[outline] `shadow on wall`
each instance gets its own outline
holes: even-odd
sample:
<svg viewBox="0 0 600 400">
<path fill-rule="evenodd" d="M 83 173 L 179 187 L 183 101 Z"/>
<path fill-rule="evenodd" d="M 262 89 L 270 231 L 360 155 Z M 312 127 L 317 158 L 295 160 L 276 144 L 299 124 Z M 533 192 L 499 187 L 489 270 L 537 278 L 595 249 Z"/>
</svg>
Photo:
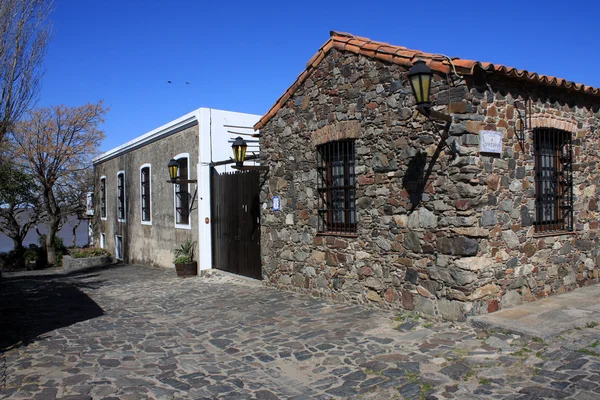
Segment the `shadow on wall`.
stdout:
<svg viewBox="0 0 600 400">
<path fill-rule="evenodd" d="M 402 181 L 404 189 L 407 191 L 412 205 L 410 212 L 414 211 L 418 206 L 422 200 L 426 181 L 427 183 L 427 178 L 425 174 L 427 163 L 427 158 L 426 154 L 422 152 L 419 152 L 411 158 L 407 166 L 408 167 L 403 177 Z"/>
<path fill-rule="evenodd" d="M 45 333 L 83 321 L 98 317 L 104 314 L 103 310 L 90 298 L 80 290 L 84 287 L 98 287 L 102 282 L 75 283 L 63 277 L 51 277 L 46 275 L 40 276 L 5 278 L 0 279 L 0 320 L 2 324 L 0 331 L 0 354 L 15 345 L 27 345 Z M 96 275 L 87 275 L 87 279 Z"/>
</svg>

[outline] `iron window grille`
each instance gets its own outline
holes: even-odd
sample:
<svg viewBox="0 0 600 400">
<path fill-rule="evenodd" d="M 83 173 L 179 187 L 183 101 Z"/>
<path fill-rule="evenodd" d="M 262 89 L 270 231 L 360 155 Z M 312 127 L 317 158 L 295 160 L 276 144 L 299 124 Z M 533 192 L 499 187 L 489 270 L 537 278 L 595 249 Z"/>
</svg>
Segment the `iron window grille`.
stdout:
<svg viewBox="0 0 600 400">
<path fill-rule="evenodd" d="M 106 178 L 101 178 L 100 183 L 100 204 L 101 218 L 105 218 L 107 217 L 106 210 Z"/>
<path fill-rule="evenodd" d="M 125 188 L 124 173 L 119 173 L 117 177 L 118 177 L 118 185 L 117 189 L 118 189 L 117 193 L 118 197 L 118 220 L 125 220 L 126 211 L 125 208 L 126 207 L 125 202 Z"/>
<path fill-rule="evenodd" d="M 141 169 L 140 185 L 141 187 L 141 203 L 142 221 L 151 221 L 151 210 L 150 179 L 150 167 L 145 167 Z"/>
<path fill-rule="evenodd" d="M 542 128 L 534 131 L 535 194 L 536 221 L 535 226 L 536 232 L 573 231 L 573 187 L 572 170 L 573 158 L 571 134 L 562 130 Z"/>
<path fill-rule="evenodd" d="M 175 184 L 176 204 L 176 223 L 179 224 L 185 225 L 189 224 L 189 197 L 188 184 Z M 188 158 L 181 158 L 177 160 L 179 163 L 179 168 L 178 177 L 185 180 L 189 179 L 188 174 Z"/>
<path fill-rule="evenodd" d="M 347 234 L 355 233 L 357 229 L 357 215 L 355 205 L 356 190 L 355 185 L 355 143 L 351 140 L 343 140 L 317 146 L 317 180 L 318 202 L 318 231 Z"/>
</svg>

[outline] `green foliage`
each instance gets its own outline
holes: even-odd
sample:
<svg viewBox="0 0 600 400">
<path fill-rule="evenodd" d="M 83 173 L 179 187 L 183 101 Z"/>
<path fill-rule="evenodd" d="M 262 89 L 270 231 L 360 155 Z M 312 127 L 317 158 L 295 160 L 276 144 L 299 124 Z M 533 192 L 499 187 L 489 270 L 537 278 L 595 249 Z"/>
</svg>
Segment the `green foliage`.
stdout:
<svg viewBox="0 0 600 400">
<path fill-rule="evenodd" d="M 64 244 L 63 239 L 56 235 L 54 241 L 54 247 L 56 251 L 57 259 L 57 265 L 62 265 L 62 261 L 63 255 L 68 254 L 67 248 Z M 44 252 L 44 258 L 42 262 L 45 264 L 47 262 L 46 255 L 46 234 L 41 234 L 38 238 L 38 242 L 41 248 Z"/>
<path fill-rule="evenodd" d="M 190 263 L 194 261 L 194 247 L 197 241 L 193 241 L 189 238 L 188 240 L 179 246 L 180 247 L 175 248 L 173 252 L 174 256 L 174 263 L 177 264 Z"/>
<path fill-rule="evenodd" d="M 34 179 L 32 175 L 28 174 L 22 169 L 9 162 L 5 162 L 0 165 L 0 203 L 12 206 L 18 208 L 26 208 L 33 203 L 35 203 L 38 196 L 36 192 L 36 187 Z"/>
<path fill-rule="evenodd" d="M 30 244 L 27 248 L 23 248 L 21 252 L 14 250 L 0 253 L 0 265 L 1 265 L 8 270 L 18 270 L 24 268 L 28 269 L 39 268 L 44 268 L 37 260 L 44 259 L 44 250 L 35 244 Z"/>
<path fill-rule="evenodd" d="M 73 248 L 69 249 L 69 254 L 74 258 L 86 258 L 104 256 L 110 254 L 104 249 L 92 247 L 88 247 L 86 248 Z"/>
</svg>

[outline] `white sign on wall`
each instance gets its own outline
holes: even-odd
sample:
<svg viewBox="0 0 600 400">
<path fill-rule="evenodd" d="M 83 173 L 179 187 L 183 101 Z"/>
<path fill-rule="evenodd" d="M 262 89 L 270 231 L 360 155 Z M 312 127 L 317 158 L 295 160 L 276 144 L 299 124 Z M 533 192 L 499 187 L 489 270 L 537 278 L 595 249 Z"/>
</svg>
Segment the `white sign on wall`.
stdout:
<svg viewBox="0 0 600 400">
<path fill-rule="evenodd" d="M 487 153 L 495 153 L 502 154 L 502 132 L 481 130 L 479 133 L 479 151 Z"/>
<path fill-rule="evenodd" d="M 272 201 L 272 209 L 275 211 L 279 211 L 280 209 L 280 197 L 278 196 L 273 196 Z"/>
</svg>

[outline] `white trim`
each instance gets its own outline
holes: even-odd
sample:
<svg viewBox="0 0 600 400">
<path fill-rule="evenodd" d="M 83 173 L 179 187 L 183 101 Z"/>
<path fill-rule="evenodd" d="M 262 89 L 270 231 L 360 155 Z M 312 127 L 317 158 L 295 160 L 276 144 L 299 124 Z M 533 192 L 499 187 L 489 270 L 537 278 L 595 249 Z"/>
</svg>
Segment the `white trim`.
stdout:
<svg viewBox="0 0 600 400">
<path fill-rule="evenodd" d="M 127 214 L 128 210 L 127 207 L 126 178 L 126 174 L 124 170 L 120 170 L 117 174 L 117 216 L 118 222 L 126 223 L 127 221 Z M 123 174 L 123 217 L 121 220 L 119 217 L 119 212 L 118 208 L 119 204 L 118 192 L 119 180 L 119 175 Z"/>
<path fill-rule="evenodd" d="M 115 235 L 115 258 L 119 260 L 123 261 L 123 244 L 122 235 Z M 119 249 L 119 238 L 120 240 L 120 252 L 118 251 Z"/>
<path fill-rule="evenodd" d="M 97 164 L 119 155 L 140 146 L 158 139 L 164 136 L 168 136 L 178 129 L 187 125 L 195 121 L 198 109 L 155 129 L 124 144 L 110 150 L 92 159 L 92 164 Z"/>
<path fill-rule="evenodd" d="M 100 209 L 100 219 L 106 221 L 108 216 L 108 200 L 107 191 L 106 176 L 104 175 L 100 177 L 100 186 L 102 183 L 103 178 L 104 180 L 104 195 L 105 217 L 102 217 L 102 210 Z M 100 196 L 100 201 L 102 201 L 102 196 Z"/>
<path fill-rule="evenodd" d="M 142 165 L 141 164 L 138 175 L 140 180 L 140 220 L 142 225 L 152 225 L 152 212 L 153 208 L 152 201 L 152 167 L 150 163 L 146 163 Z M 149 180 L 149 193 L 147 194 L 150 198 L 149 202 L 150 206 L 150 220 L 148 221 L 143 220 L 143 210 L 142 189 L 141 174 L 142 170 L 147 167 L 149 168 L 148 178 Z"/>
<path fill-rule="evenodd" d="M 177 205 L 176 186 L 178 185 L 173 185 L 174 213 L 175 228 L 182 229 L 191 229 L 192 215 L 188 210 L 188 218 L 189 224 L 183 224 L 177 223 Z M 189 180 L 191 167 L 190 162 L 190 153 L 181 153 L 173 157 L 176 161 L 180 159 L 185 158 L 187 159 L 187 177 L 184 178 Z M 191 188 L 189 182 L 188 184 L 187 193 L 189 194 Z"/>
<path fill-rule="evenodd" d="M 106 247 L 106 237 L 105 233 L 101 233 L 100 238 L 100 247 L 103 249 L 107 248 Z"/>
<path fill-rule="evenodd" d="M 212 269 L 212 226 L 210 180 L 211 169 L 210 164 L 213 160 L 212 155 L 213 141 L 212 134 L 212 109 L 203 109 L 198 111 L 198 126 L 199 124 L 197 179 L 198 183 L 197 209 L 198 213 L 198 240 L 197 257 L 200 270 Z"/>
</svg>

